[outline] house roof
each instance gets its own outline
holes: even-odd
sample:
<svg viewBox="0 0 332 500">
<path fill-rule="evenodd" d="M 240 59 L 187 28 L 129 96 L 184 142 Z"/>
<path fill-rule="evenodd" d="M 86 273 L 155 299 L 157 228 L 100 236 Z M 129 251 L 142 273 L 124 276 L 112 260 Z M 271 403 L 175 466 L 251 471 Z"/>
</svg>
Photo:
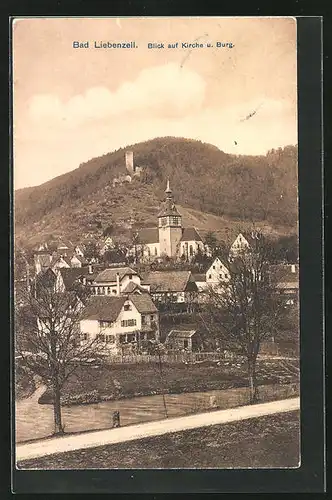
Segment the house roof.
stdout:
<svg viewBox="0 0 332 500">
<path fill-rule="evenodd" d="M 196 329 L 190 330 L 181 330 L 175 329 L 170 331 L 167 337 L 167 340 L 171 338 L 190 338 L 195 334 L 197 330 Z"/>
<path fill-rule="evenodd" d="M 143 228 L 138 232 L 139 243 L 146 244 L 160 243 L 159 242 L 159 234 L 157 226 L 152 228 Z"/>
<path fill-rule="evenodd" d="M 43 285 L 48 286 L 55 283 L 56 277 L 56 275 L 51 268 L 47 268 L 43 270 L 42 270 L 37 274 L 36 279 L 36 283 L 39 284 Z"/>
<path fill-rule="evenodd" d="M 202 273 L 204 274 L 192 274 L 192 276 L 195 282 L 206 282 L 206 274 Z"/>
<path fill-rule="evenodd" d="M 53 253 L 52 259 L 50 263 L 50 267 L 52 267 L 62 258 L 70 267 L 71 265 L 71 258 L 68 256 L 66 256 L 55 253 L 54 255 Z"/>
<path fill-rule="evenodd" d="M 82 264 L 86 263 L 86 259 L 83 257 L 79 255 L 75 254 L 71 257 L 71 261 L 74 257 L 75 258 L 81 262 Z"/>
<path fill-rule="evenodd" d="M 66 290 L 70 290 L 76 280 L 82 276 L 87 275 L 88 273 L 88 268 L 61 268 L 58 270 L 61 275 L 64 285 Z"/>
<path fill-rule="evenodd" d="M 43 267 L 49 267 L 51 263 L 52 258 L 50 254 L 39 254 L 36 256 L 36 260 L 38 260 L 42 268 Z"/>
<path fill-rule="evenodd" d="M 105 295 L 107 296 L 93 296 L 88 299 L 86 306 L 81 315 L 81 319 L 99 320 L 110 321 L 116 321 L 123 306 L 127 299 L 126 297 L 116 297 Z"/>
<path fill-rule="evenodd" d="M 142 295 L 136 294 L 130 295 L 129 298 L 140 313 L 153 313 L 158 312 L 158 310 L 154 304 L 149 294 L 145 293 L 146 294 L 140 294 Z"/>
<path fill-rule="evenodd" d="M 95 279 L 96 284 L 97 283 L 108 282 L 116 282 L 117 278 L 117 274 L 119 274 L 120 280 L 122 280 L 124 276 L 129 275 L 127 274 L 137 275 L 137 272 L 132 269 L 128 267 L 123 267 L 125 268 L 108 268 L 100 272 Z"/>
<path fill-rule="evenodd" d="M 185 291 L 189 282 L 196 287 L 196 285 L 193 279 L 190 271 L 179 271 L 156 271 L 148 273 L 144 275 L 143 283 L 151 285 L 151 292 L 178 292 Z"/>
<path fill-rule="evenodd" d="M 181 239 L 181 241 L 202 241 L 202 239 L 195 228 L 193 227 L 187 227 L 189 228 L 184 228 L 183 231 Z"/>
<path fill-rule="evenodd" d="M 136 290 L 140 290 L 143 293 L 148 293 L 148 291 L 144 288 L 138 284 L 131 281 L 130 281 L 124 289 L 123 289 L 122 293 L 124 294 L 128 294 L 132 293 Z"/>
</svg>

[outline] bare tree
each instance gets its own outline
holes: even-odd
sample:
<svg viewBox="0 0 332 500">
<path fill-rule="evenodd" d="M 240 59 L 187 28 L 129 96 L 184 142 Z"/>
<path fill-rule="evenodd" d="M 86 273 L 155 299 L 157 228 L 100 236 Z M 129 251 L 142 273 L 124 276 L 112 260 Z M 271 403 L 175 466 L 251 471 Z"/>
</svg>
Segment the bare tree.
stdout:
<svg viewBox="0 0 332 500">
<path fill-rule="evenodd" d="M 61 395 L 66 380 L 84 363 L 88 362 L 92 359 L 103 359 L 103 349 L 105 344 L 97 338 L 91 340 L 81 338 L 79 325 L 84 299 L 75 292 L 58 292 L 48 283 L 43 286 L 40 282 L 37 290 L 26 291 L 26 307 L 16 307 L 15 314 L 15 346 L 22 363 L 32 373 L 39 376 L 45 384 L 52 390 L 53 396 L 54 422 L 54 434 L 62 434 L 64 430 L 61 412 Z"/>
<path fill-rule="evenodd" d="M 208 288 L 206 307 L 199 315 L 209 335 L 215 339 L 223 348 L 247 357 L 248 379 L 250 394 L 250 402 L 255 402 L 258 398 L 258 390 L 256 374 L 256 361 L 263 341 L 277 334 L 278 319 L 284 312 L 277 288 L 277 284 L 269 266 L 268 248 L 261 234 L 257 233 L 251 248 L 242 251 L 229 264 L 230 277 L 228 282 L 219 282 L 217 286 Z"/>
</svg>

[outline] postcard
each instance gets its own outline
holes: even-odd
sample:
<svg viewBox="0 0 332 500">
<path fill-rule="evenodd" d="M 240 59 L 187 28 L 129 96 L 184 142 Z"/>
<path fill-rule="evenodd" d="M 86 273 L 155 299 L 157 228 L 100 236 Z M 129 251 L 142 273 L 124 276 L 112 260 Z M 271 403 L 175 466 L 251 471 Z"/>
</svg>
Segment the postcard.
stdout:
<svg viewBox="0 0 332 500">
<path fill-rule="evenodd" d="M 301 465 L 300 438 L 299 269 L 298 213 L 297 22 L 294 17 L 184 17 L 60 18 L 15 18 L 12 25 L 14 234 L 14 288 L 15 414 L 14 429 L 16 469 L 20 470 L 159 469 L 296 469 Z"/>
</svg>

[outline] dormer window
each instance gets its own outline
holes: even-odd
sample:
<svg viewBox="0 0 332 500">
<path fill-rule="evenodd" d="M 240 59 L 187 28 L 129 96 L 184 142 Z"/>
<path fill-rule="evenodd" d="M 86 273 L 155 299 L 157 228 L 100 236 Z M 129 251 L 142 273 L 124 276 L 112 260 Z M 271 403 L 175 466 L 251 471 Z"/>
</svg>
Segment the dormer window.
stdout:
<svg viewBox="0 0 332 500">
<path fill-rule="evenodd" d="M 132 280 L 132 274 L 129 274 L 128 276 L 129 280 Z"/>
<path fill-rule="evenodd" d="M 124 311 L 130 311 L 131 309 L 131 305 L 129 304 L 125 304 L 124 307 Z"/>
</svg>

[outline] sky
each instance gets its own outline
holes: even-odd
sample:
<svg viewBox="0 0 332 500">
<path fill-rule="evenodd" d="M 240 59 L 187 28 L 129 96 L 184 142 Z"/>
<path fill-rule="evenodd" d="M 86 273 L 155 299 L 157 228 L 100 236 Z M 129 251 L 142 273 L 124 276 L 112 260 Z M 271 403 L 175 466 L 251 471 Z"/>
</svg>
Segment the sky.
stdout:
<svg viewBox="0 0 332 500">
<path fill-rule="evenodd" d="M 235 154 L 264 154 L 270 149 L 297 143 L 296 21 L 292 18 L 31 18 L 15 20 L 13 27 L 13 111 L 14 189 L 37 185 L 73 169 L 92 158 L 154 137 L 173 136 L 190 138 L 213 144 L 225 152 Z M 136 48 L 95 48 L 93 43 L 108 42 L 115 43 L 135 41 Z M 73 48 L 73 41 L 89 42 L 89 48 Z M 181 43 L 203 43 L 204 48 L 185 48 Z M 165 48 L 149 49 L 147 43 L 163 43 Z M 233 47 L 217 47 L 217 42 L 232 43 Z M 179 48 L 168 48 L 168 43 L 177 43 Z"/>
</svg>

